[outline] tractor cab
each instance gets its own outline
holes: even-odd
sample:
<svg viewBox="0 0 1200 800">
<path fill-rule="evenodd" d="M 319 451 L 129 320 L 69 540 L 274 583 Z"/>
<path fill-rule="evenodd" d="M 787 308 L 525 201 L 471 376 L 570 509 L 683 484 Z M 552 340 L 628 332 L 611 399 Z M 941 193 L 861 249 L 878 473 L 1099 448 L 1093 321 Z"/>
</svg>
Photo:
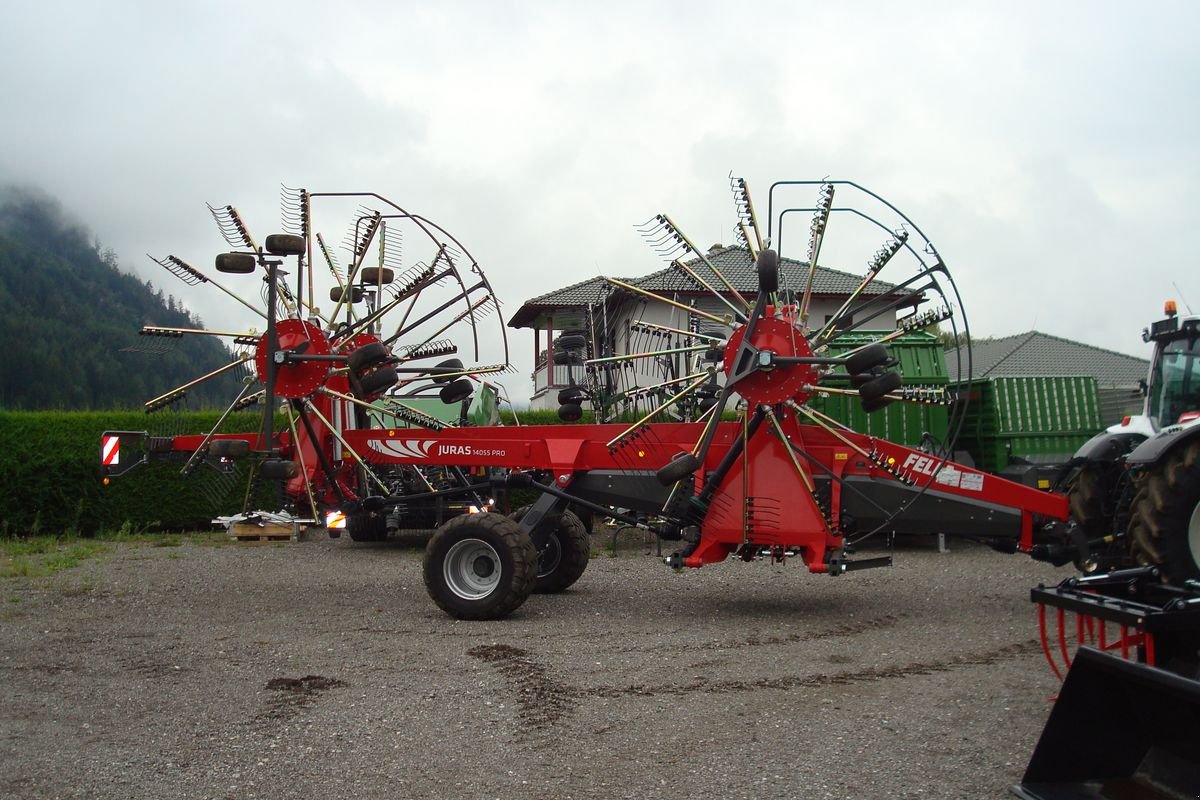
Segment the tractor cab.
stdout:
<svg viewBox="0 0 1200 800">
<path fill-rule="evenodd" d="M 1177 425 L 1189 426 L 1200 421 L 1200 316 L 1178 317 L 1174 300 L 1168 300 L 1164 306 L 1166 316 L 1143 331 L 1143 341 L 1154 343 L 1155 349 L 1145 389 L 1145 399 L 1142 414 L 1126 418 L 1108 429 L 1109 433 L 1140 434 L 1148 438 L 1165 428 Z"/>
<path fill-rule="evenodd" d="M 1173 315 L 1156 324 L 1157 334 L 1154 338 L 1156 348 L 1147 389 L 1145 414 L 1153 420 L 1158 428 L 1185 423 L 1200 418 L 1200 318 L 1186 318 L 1182 321 Z"/>
</svg>

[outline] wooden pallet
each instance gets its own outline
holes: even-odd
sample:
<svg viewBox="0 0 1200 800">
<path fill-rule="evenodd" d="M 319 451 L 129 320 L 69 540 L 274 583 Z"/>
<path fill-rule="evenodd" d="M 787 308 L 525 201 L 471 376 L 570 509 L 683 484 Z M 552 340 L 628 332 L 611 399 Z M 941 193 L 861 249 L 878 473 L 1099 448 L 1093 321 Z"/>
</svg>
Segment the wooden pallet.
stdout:
<svg viewBox="0 0 1200 800">
<path fill-rule="evenodd" d="M 251 523 L 235 523 L 229 527 L 229 539 L 241 542 L 293 542 L 298 541 L 300 537 L 301 527 L 299 523 L 284 524 L 280 523 L 269 523 L 262 525 Z"/>
</svg>

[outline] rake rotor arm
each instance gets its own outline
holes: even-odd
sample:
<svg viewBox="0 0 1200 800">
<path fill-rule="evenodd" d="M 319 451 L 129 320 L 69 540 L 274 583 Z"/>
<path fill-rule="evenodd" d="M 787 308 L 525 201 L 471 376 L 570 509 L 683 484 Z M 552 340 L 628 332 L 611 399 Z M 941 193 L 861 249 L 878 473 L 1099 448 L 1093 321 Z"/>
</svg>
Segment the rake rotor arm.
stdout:
<svg viewBox="0 0 1200 800">
<path fill-rule="evenodd" d="M 245 355 L 200 377 L 179 386 L 145 403 L 144 405 L 148 410 L 171 396 L 184 391 L 222 374 L 250 360 L 253 356 Z"/>
<path fill-rule="evenodd" d="M 147 254 L 148 258 L 179 277 L 186 283 L 193 286 L 192 279 L 215 286 L 219 290 L 265 320 L 267 318 L 267 314 L 211 278 L 173 255 L 168 255 L 164 261 Z M 183 277 L 185 275 L 193 276 L 191 279 Z"/>
</svg>

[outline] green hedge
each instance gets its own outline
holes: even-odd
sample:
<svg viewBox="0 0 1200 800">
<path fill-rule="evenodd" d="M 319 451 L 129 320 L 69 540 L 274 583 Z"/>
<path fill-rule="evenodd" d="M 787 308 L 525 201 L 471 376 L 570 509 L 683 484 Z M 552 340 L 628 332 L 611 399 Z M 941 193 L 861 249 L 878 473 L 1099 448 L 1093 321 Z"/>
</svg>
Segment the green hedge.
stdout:
<svg viewBox="0 0 1200 800">
<path fill-rule="evenodd" d="M 0 536 L 21 536 L 37 534 L 91 534 L 128 528 L 136 530 L 203 530 L 210 527 L 213 516 L 237 513 L 244 506 L 247 483 L 244 467 L 237 475 L 225 477 L 203 464 L 189 477 L 179 475 L 182 460 L 144 464 L 104 485 L 100 473 L 101 434 L 106 430 L 149 431 L 156 436 L 204 433 L 213 427 L 220 412 L 176 412 L 151 416 L 139 411 L 48 412 L 0 412 Z M 266 481 L 254 485 L 250 503 L 252 509 L 279 510 L 278 486 Z M 223 432 L 257 431 L 261 418 L 255 411 L 233 414 L 222 428 Z M 562 424 L 555 410 L 520 412 L 522 425 Z M 593 421 L 592 411 L 585 411 L 581 424 Z M 279 431 L 286 423 L 282 417 L 276 422 Z"/>
<path fill-rule="evenodd" d="M 148 430 L 165 435 L 207 432 L 215 424 L 220 412 L 186 412 L 157 417 L 131 411 L 83 412 L 0 412 L 0 536 L 40 534 L 91 533 L 122 528 L 175 530 L 208 528 L 214 515 L 234 513 L 242 508 L 247 480 L 221 476 L 203 464 L 191 478 L 178 475 L 182 461 L 143 465 L 103 486 L 100 474 L 101 433 L 106 430 Z M 256 431 L 262 416 L 249 412 L 231 415 L 222 431 Z M 265 501 L 274 487 L 256 487 L 255 501 Z M 160 429 L 165 423 L 173 430 Z"/>
</svg>

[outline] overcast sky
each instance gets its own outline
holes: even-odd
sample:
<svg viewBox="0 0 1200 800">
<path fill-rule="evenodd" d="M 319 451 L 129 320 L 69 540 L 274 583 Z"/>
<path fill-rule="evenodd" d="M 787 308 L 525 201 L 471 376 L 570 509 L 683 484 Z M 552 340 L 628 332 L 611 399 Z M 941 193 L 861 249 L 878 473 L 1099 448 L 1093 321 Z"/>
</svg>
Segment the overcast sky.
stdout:
<svg viewBox="0 0 1200 800">
<path fill-rule="evenodd" d="M 1200 312 L 1200 271 L 1190 247 L 1200 204 L 1200 4 L 1179 2 L 723 3 L 346 2 L 289 2 L 4 3 L 0 24 L 0 182 L 40 187 L 85 222 L 126 267 L 184 300 L 211 327 L 247 325 L 245 312 L 209 287 L 188 288 L 143 256 L 172 253 L 201 266 L 225 246 L 203 204 L 234 204 L 261 238 L 277 228 L 279 184 L 324 191 L 376 191 L 440 223 L 469 247 L 498 290 L 508 319 L 527 298 L 597 274 L 640 275 L 663 266 L 632 228 L 658 212 L 668 212 L 700 245 L 733 241 L 729 172 L 747 178 L 761 207 L 772 181 L 829 177 L 858 181 L 896 204 L 933 240 L 956 278 L 974 334 L 1002 336 L 1033 329 L 1144 357 L 1139 332 L 1178 291 Z M 533 345 L 530 331 L 509 331 L 518 373 L 507 380 L 514 399 L 528 395 Z M 869 251 L 859 263 L 827 265 L 861 274 Z"/>
</svg>

